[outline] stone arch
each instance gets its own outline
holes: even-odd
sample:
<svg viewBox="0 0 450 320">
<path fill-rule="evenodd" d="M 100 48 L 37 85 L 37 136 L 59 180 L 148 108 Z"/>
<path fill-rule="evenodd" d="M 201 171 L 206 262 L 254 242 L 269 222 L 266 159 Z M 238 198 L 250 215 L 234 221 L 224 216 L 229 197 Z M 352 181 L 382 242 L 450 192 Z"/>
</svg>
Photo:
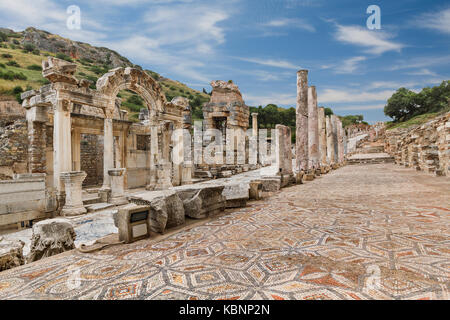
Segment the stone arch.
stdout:
<svg viewBox="0 0 450 320">
<path fill-rule="evenodd" d="M 166 111 L 166 107 L 167 101 L 158 82 L 156 81 L 144 71 L 139 69 L 129 67 L 125 68 L 120 67 L 120 68 L 113 69 L 98 79 L 96 85 L 98 92 L 99 92 L 110 97 L 110 102 L 108 106 L 109 111 L 112 112 L 114 105 L 115 99 L 120 90 L 127 89 L 134 91 L 143 98 L 148 108 L 151 115 L 156 116 Z"/>
</svg>

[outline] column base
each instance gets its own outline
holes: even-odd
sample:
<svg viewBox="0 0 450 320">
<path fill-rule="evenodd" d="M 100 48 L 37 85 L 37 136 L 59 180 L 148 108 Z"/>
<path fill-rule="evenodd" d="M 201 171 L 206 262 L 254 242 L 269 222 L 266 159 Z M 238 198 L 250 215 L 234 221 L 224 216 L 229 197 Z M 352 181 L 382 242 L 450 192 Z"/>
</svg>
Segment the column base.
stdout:
<svg viewBox="0 0 450 320">
<path fill-rule="evenodd" d="M 61 211 L 61 216 L 65 216 L 65 217 L 82 215 L 87 213 L 87 211 L 85 207 L 83 206 L 79 206 L 81 207 L 63 207 L 63 209 Z"/>
<path fill-rule="evenodd" d="M 313 181 L 315 178 L 315 174 L 313 172 L 309 171 L 309 172 L 305 174 L 304 179 L 306 181 Z"/>
<path fill-rule="evenodd" d="M 304 172 L 302 171 L 298 172 L 295 175 L 295 180 L 296 184 L 303 184 Z"/>
<path fill-rule="evenodd" d="M 111 198 L 109 203 L 113 204 L 117 206 L 128 204 L 129 202 L 126 197 L 115 197 Z"/>
<path fill-rule="evenodd" d="M 102 187 L 98 192 L 98 194 L 100 198 L 101 202 L 108 203 L 110 203 L 109 202 L 111 198 L 111 189 L 107 187 Z"/>
</svg>

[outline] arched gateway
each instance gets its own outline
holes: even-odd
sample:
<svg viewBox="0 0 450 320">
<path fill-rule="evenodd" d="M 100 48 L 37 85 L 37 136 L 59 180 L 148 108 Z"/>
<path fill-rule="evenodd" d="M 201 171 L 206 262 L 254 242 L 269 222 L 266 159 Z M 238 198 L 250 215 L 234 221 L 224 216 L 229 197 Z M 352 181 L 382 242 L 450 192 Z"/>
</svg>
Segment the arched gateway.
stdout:
<svg viewBox="0 0 450 320">
<path fill-rule="evenodd" d="M 76 64 L 50 57 L 43 64 L 43 74 L 51 83 L 42 87 L 38 91 L 32 90 L 24 94 L 23 106 L 27 111 L 29 138 L 29 156 L 28 165 L 30 173 L 46 173 L 47 190 L 54 191 L 61 206 L 64 201 L 66 183 L 60 177 L 76 177 L 86 175 L 81 172 L 80 147 L 80 137 L 86 133 L 101 136 L 103 140 L 103 184 L 101 190 L 106 195 L 111 187 L 110 174 L 113 169 L 122 169 L 125 174 L 125 187 L 131 188 L 144 187 L 148 189 L 164 189 L 173 185 L 191 183 L 191 165 L 185 162 L 173 166 L 170 154 L 172 146 L 171 134 L 174 129 L 189 128 L 189 105 L 183 98 L 174 99 L 171 103 L 167 101 L 158 83 L 144 71 L 133 68 L 117 68 L 110 71 L 97 80 L 96 89 L 90 89 L 90 81 L 75 79 Z M 134 91 L 142 97 L 148 109 L 144 121 L 134 123 L 127 120 L 127 112 L 120 109 L 120 101 L 116 95 L 123 89 Z M 177 152 L 183 154 L 183 139 L 180 144 L 176 144 Z"/>
</svg>

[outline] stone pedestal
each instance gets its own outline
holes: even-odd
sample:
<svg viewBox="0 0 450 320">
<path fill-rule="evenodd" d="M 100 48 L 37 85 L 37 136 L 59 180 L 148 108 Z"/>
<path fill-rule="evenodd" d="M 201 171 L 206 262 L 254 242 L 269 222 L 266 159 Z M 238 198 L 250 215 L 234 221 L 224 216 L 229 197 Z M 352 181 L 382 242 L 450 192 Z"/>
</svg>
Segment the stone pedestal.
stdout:
<svg viewBox="0 0 450 320">
<path fill-rule="evenodd" d="M 253 200 L 260 200 L 262 197 L 262 182 L 259 180 L 254 180 L 249 183 L 250 188 L 249 189 L 249 198 Z"/>
<path fill-rule="evenodd" d="M 82 197 L 82 184 L 87 174 L 83 171 L 71 171 L 69 172 L 61 172 L 60 177 L 65 189 L 65 204 L 61 212 L 61 216 L 74 216 L 87 213 L 87 209 L 83 206 Z"/>
<path fill-rule="evenodd" d="M 117 168 L 113 169 L 108 169 L 108 174 L 110 179 L 111 187 L 111 195 L 110 200 L 109 202 L 116 205 L 120 205 L 127 204 L 128 202 L 125 196 L 124 187 L 124 177 L 126 170 L 125 168 Z"/>
</svg>

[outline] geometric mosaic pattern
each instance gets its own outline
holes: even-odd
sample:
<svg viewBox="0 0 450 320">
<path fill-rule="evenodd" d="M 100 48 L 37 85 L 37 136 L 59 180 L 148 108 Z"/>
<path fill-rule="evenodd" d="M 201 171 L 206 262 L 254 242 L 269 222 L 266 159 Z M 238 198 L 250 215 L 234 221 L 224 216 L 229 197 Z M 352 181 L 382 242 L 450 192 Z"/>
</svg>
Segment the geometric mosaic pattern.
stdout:
<svg viewBox="0 0 450 320">
<path fill-rule="evenodd" d="M 249 207 L 228 211 L 224 216 L 179 232 L 158 241 L 143 240 L 132 244 L 117 246 L 89 254 L 84 254 L 74 251 L 0 273 L 0 299 L 278 299 L 449 299 L 450 277 L 450 179 L 443 177 L 437 178 L 389 164 L 347 166 L 308 183 L 283 189 L 264 200 L 249 203 Z"/>
</svg>

